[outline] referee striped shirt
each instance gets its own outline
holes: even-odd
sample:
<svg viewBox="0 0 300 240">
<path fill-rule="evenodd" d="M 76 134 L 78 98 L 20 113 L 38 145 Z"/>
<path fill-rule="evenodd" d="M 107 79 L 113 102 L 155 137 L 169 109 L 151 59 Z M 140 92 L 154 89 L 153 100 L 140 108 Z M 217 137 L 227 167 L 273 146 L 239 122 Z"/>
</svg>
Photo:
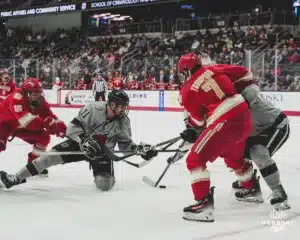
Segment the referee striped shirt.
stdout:
<svg viewBox="0 0 300 240">
<path fill-rule="evenodd" d="M 92 89 L 95 92 L 105 92 L 107 89 L 107 84 L 105 80 L 98 80 L 94 81 Z"/>
</svg>

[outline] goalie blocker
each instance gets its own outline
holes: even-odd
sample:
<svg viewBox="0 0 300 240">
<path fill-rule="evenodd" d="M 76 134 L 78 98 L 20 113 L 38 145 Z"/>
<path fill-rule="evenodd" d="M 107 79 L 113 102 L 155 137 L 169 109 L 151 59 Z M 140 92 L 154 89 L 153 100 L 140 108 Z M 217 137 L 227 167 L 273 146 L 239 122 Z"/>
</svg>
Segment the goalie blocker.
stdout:
<svg viewBox="0 0 300 240">
<path fill-rule="evenodd" d="M 89 162 L 93 171 L 94 181 L 98 189 L 105 191 L 111 190 L 115 183 L 114 169 L 113 160 L 103 153 L 99 143 L 105 144 L 112 151 L 117 143 L 119 148 L 122 151 L 138 150 L 142 158 L 149 160 L 157 155 L 157 151 L 148 144 L 142 144 L 138 145 L 133 142 L 131 138 L 131 130 L 130 121 L 127 115 L 127 108 L 129 104 L 129 99 L 126 93 L 120 90 L 115 90 L 110 93 L 108 97 L 108 102 L 97 102 L 88 104 L 80 110 L 78 116 L 73 119 L 67 128 L 67 140 L 53 147 L 53 151 L 61 152 L 72 151 L 76 152 L 81 151 L 88 152 L 87 155 L 77 154 L 79 155 L 45 155 L 40 157 L 31 163 L 27 165 L 14 175 L 9 175 L 5 172 L 0 172 L 0 187 L 9 188 L 24 182 L 28 178 L 36 175 L 49 167 L 61 164 L 66 164 L 74 162 L 85 161 Z"/>
</svg>

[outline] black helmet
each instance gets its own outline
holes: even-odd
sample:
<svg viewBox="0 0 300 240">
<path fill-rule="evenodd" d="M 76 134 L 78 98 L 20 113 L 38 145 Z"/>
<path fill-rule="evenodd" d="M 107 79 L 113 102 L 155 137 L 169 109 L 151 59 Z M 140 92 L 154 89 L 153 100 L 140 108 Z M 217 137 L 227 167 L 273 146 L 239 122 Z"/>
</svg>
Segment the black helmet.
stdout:
<svg viewBox="0 0 300 240">
<path fill-rule="evenodd" d="M 129 98 L 127 94 L 122 90 L 112 90 L 108 95 L 108 103 L 115 103 L 116 105 L 127 106 L 129 105 Z"/>
</svg>

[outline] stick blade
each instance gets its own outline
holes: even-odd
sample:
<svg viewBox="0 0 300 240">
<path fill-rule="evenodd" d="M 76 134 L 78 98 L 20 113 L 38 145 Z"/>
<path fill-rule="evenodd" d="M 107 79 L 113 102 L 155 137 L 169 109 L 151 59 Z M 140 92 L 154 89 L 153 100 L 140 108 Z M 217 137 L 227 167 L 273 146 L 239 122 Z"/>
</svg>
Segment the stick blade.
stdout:
<svg viewBox="0 0 300 240">
<path fill-rule="evenodd" d="M 144 176 L 142 180 L 143 180 L 143 182 L 150 186 L 154 188 L 156 188 L 156 185 L 154 181 L 148 177 L 146 176 Z"/>
</svg>

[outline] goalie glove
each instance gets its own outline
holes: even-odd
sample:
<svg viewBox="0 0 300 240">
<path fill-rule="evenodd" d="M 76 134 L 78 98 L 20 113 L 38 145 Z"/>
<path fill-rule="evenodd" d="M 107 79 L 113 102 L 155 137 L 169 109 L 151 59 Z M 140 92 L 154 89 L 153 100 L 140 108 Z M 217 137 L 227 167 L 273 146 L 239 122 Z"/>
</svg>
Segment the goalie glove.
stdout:
<svg viewBox="0 0 300 240">
<path fill-rule="evenodd" d="M 158 153 L 155 147 L 145 143 L 141 143 L 138 145 L 134 145 L 131 149 L 137 152 L 137 155 L 140 155 L 144 160 L 148 161 L 157 156 L 158 154 Z"/>
</svg>

